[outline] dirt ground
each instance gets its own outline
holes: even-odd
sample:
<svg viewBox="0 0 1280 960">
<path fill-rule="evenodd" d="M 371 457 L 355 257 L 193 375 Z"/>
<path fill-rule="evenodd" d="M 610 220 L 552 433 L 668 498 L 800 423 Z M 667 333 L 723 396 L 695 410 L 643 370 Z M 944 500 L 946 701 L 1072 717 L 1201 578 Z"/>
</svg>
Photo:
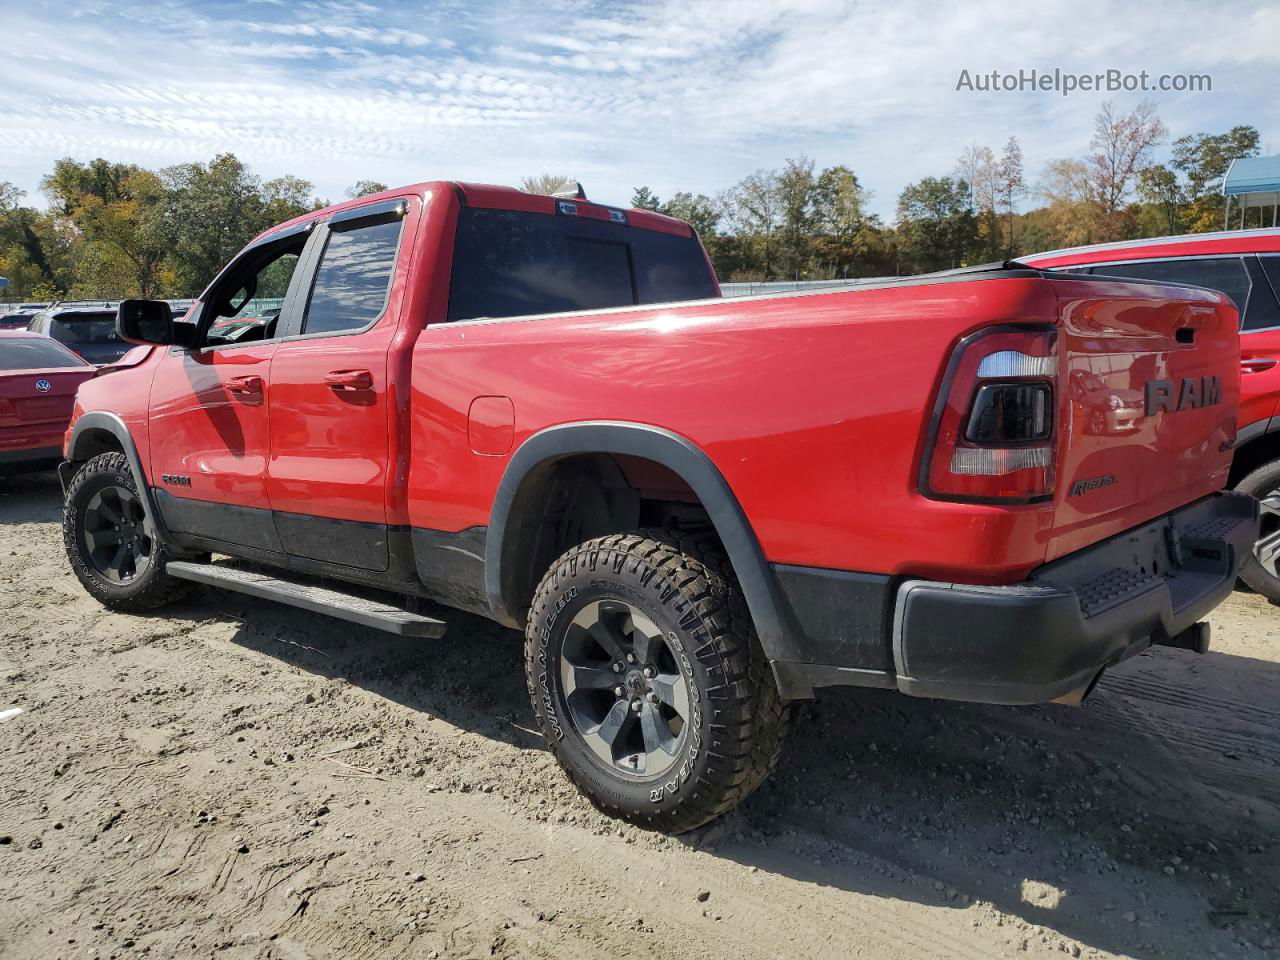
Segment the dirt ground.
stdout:
<svg viewBox="0 0 1280 960">
<path fill-rule="evenodd" d="M 156 617 L 112 615 L 85 596 L 63 560 L 56 480 L 46 474 L 0 485 L 0 957 L 434 958 L 438 957 L 675 958 L 1088 956 L 1177 957 L 1280 956 L 1280 610 L 1239 592 L 1213 616 L 1215 650 L 1205 657 L 1167 649 L 1135 659 L 1106 678 L 1087 707 L 997 708 L 918 700 L 874 690 L 835 692 L 801 709 L 778 773 L 736 814 L 681 839 L 664 838 L 605 818 L 574 793 L 530 729 L 516 634 L 458 614 L 443 641 L 406 641 L 233 594 L 207 592 Z"/>
</svg>

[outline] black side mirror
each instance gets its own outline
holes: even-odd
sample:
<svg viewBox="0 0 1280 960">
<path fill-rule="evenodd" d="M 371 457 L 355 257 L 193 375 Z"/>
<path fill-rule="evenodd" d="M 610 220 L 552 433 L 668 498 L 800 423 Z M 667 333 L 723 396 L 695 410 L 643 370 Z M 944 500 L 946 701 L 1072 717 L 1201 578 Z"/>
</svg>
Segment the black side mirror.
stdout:
<svg viewBox="0 0 1280 960">
<path fill-rule="evenodd" d="M 116 320 L 116 332 L 120 339 L 130 343 L 147 344 L 189 346 L 190 335 L 185 325 L 174 324 L 170 306 L 167 302 L 158 300 L 126 299 L 119 304 Z"/>
</svg>

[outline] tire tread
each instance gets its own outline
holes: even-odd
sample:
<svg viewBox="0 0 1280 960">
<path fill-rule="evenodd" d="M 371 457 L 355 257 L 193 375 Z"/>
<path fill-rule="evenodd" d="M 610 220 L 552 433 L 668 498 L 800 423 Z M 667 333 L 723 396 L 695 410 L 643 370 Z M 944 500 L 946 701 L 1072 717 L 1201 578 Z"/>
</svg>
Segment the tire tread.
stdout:
<svg viewBox="0 0 1280 960">
<path fill-rule="evenodd" d="M 122 476 L 134 494 L 138 494 L 137 483 L 124 453 L 108 452 L 93 457 L 77 471 L 68 485 L 63 512 L 63 537 L 65 550 L 73 571 L 87 591 L 105 607 L 123 612 L 144 612 L 168 605 L 189 594 L 195 586 L 189 582 L 172 577 L 163 571 L 168 554 L 163 544 L 156 542 L 151 567 L 144 575 L 148 580 L 140 589 L 124 592 L 114 584 L 105 583 L 95 576 L 80 552 L 76 531 L 77 524 L 76 507 L 79 491 L 94 478 L 112 473 Z"/>
<path fill-rule="evenodd" d="M 648 828 L 676 834 L 698 827 L 732 809 L 760 786 L 779 761 L 790 716 L 789 706 L 780 696 L 754 630 L 747 606 L 716 535 L 661 529 L 644 529 L 599 537 L 570 549 L 553 564 L 535 591 L 525 633 L 526 679 L 533 708 L 553 755 L 579 790 L 602 810 Z M 592 566 L 603 561 L 620 571 L 626 568 L 645 583 L 661 577 L 664 597 L 673 590 L 702 621 L 710 638 L 701 648 L 689 650 L 717 679 L 706 691 L 710 712 L 710 735 L 705 743 L 710 762 L 701 766 L 696 784 L 672 806 L 658 810 L 622 807 L 600 796 L 563 756 L 557 738 L 546 734 L 537 682 L 538 635 L 535 626 L 542 611 L 555 602 L 560 581 L 583 565 Z"/>
</svg>

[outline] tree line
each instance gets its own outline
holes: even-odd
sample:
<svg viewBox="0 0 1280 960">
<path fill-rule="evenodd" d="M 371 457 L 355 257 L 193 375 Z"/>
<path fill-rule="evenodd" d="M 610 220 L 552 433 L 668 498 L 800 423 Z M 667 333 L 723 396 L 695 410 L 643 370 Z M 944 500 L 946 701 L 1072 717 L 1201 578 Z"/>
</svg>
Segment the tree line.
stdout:
<svg viewBox="0 0 1280 960">
<path fill-rule="evenodd" d="M 263 229 L 328 204 L 315 196 L 312 182 L 290 175 L 264 181 L 232 154 L 222 154 L 207 163 L 181 164 L 154 171 L 136 165 L 97 159 L 84 163 L 66 157 L 40 183 L 49 204 L 44 210 L 22 204 L 24 194 L 10 183 L 0 181 L 0 275 L 9 278 L 9 300 L 112 299 L 127 297 L 184 297 L 197 295 L 227 261 Z M 360 180 L 346 193 L 352 197 L 387 189 L 381 183 Z"/>
<path fill-rule="evenodd" d="M 892 224 L 868 209 L 872 194 L 849 165 L 820 168 L 807 156 L 786 159 L 780 168 L 759 170 L 713 196 L 681 190 L 662 200 L 647 185 L 635 188 L 631 205 L 685 219 L 697 229 L 723 281 L 813 280 L 911 274 L 1009 258 L 1048 249 L 1122 239 L 1219 229 L 1223 220 L 1222 179 L 1232 159 L 1259 154 L 1258 129 L 1243 124 L 1222 132 L 1188 134 L 1173 141 L 1167 165 L 1152 158 L 1169 135 L 1153 104 L 1144 101 L 1128 114 L 1102 104 L 1086 156 L 1047 161 L 1034 178 L 1027 173 L 1018 137 L 1010 135 L 998 152 L 975 142 L 962 150 L 951 170 L 910 183 L 899 194 Z M 8 299 L 183 297 L 196 295 L 232 256 L 263 229 L 324 205 L 310 181 L 289 175 L 263 181 L 231 153 L 203 162 L 181 164 L 154 171 L 132 164 L 62 159 L 41 182 L 48 208 L 25 205 L 22 191 L 0 181 L 0 275 L 9 277 Z M 573 188 L 572 177 L 544 174 L 524 179 L 523 188 L 544 194 Z M 385 190 L 385 184 L 363 179 L 345 191 L 349 198 Z"/>
<path fill-rule="evenodd" d="M 848 165 L 818 169 L 809 157 L 787 159 L 781 168 L 760 170 L 713 196 L 678 192 L 663 202 L 647 185 L 635 188 L 631 205 L 686 219 L 697 228 L 723 281 L 805 280 L 914 274 L 1012 258 L 1046 250 L 1118 240 L 1222 229 L 1224 209 L 1220 186 L 1232 159 L 1259 155 L 1258 129 L 1242 124 L 1224 132 L 1188 134 L 1173 141 L 1169 164 L 1153 162 L 1154 151 L 1168 140 L 1168 131 L 1151 102 L 1145 101 L 1126 114 L 1105 102 L 1096 117 L 1087 155 L 1050 160 L 1035 176 L 1028 174 L 1018 137 L 1010 135 L 999 152 L 976 142 L 962 150 L 951 170 L 910 183 L 898 195 L 893 224 L 867 210 L 871 194 Z M 572 178 L 545 174 L 524 183 L 554 189 L 572 184 Z M 1261 211 L 1253 209 L 1245 226 L 1260 226 Z"/>
</svg>

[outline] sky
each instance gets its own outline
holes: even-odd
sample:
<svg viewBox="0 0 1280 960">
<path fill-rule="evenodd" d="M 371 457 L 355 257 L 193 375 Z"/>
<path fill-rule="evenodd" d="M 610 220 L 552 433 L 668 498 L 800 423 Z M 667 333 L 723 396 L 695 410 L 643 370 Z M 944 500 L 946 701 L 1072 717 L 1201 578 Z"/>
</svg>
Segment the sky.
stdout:
<svg viewBox="0 0 1280 960">
<path fill-rule="evenodd" d="M 1019 137 L 1032 183 L 1048 160 L 1086 153 L 1095 114 L 1105 98 L 1129 110 L 1143 93 L 957 91 L 960 76 L 1026 70 L 1211 75 L 1212 92 L 1149 92 L 1173 137 L 1249 123 L 1261 130 L 1263 152 L 1280 153 L 1280 99 L 1274 92 L 1280 53 L 1280 4 L 1269 1 L 1111 3 L 1074 1 L 930 3 L 663 0 L 633 4 L 574 0 L 371 4 L 358 0 L 58 0 L 0 0 L 0 180 L 13 181 L 40 205 L 39 180 L 63 156 L 133 162 L 154 168 L 233 152 L 265 179 L 288 173 L 313 181 L 318 197 L 337 201 L 357 179 L 396 185 L 439 178 L 515 184 L 525 175 L 551 172 L 575 175 L 593 200 L 626 206 L 635 185 L 647 185 L 663 198 L 680 189 L 713 194 L 752 172 L 804 153 L 823 166 L 846 164 L 872 192 L 872 208 L 891 220 L 899 190 L 920 177 L 949 174 L 966 145 L 985 144 L 998 151 L 1011 134 Z"/>
</svg>

